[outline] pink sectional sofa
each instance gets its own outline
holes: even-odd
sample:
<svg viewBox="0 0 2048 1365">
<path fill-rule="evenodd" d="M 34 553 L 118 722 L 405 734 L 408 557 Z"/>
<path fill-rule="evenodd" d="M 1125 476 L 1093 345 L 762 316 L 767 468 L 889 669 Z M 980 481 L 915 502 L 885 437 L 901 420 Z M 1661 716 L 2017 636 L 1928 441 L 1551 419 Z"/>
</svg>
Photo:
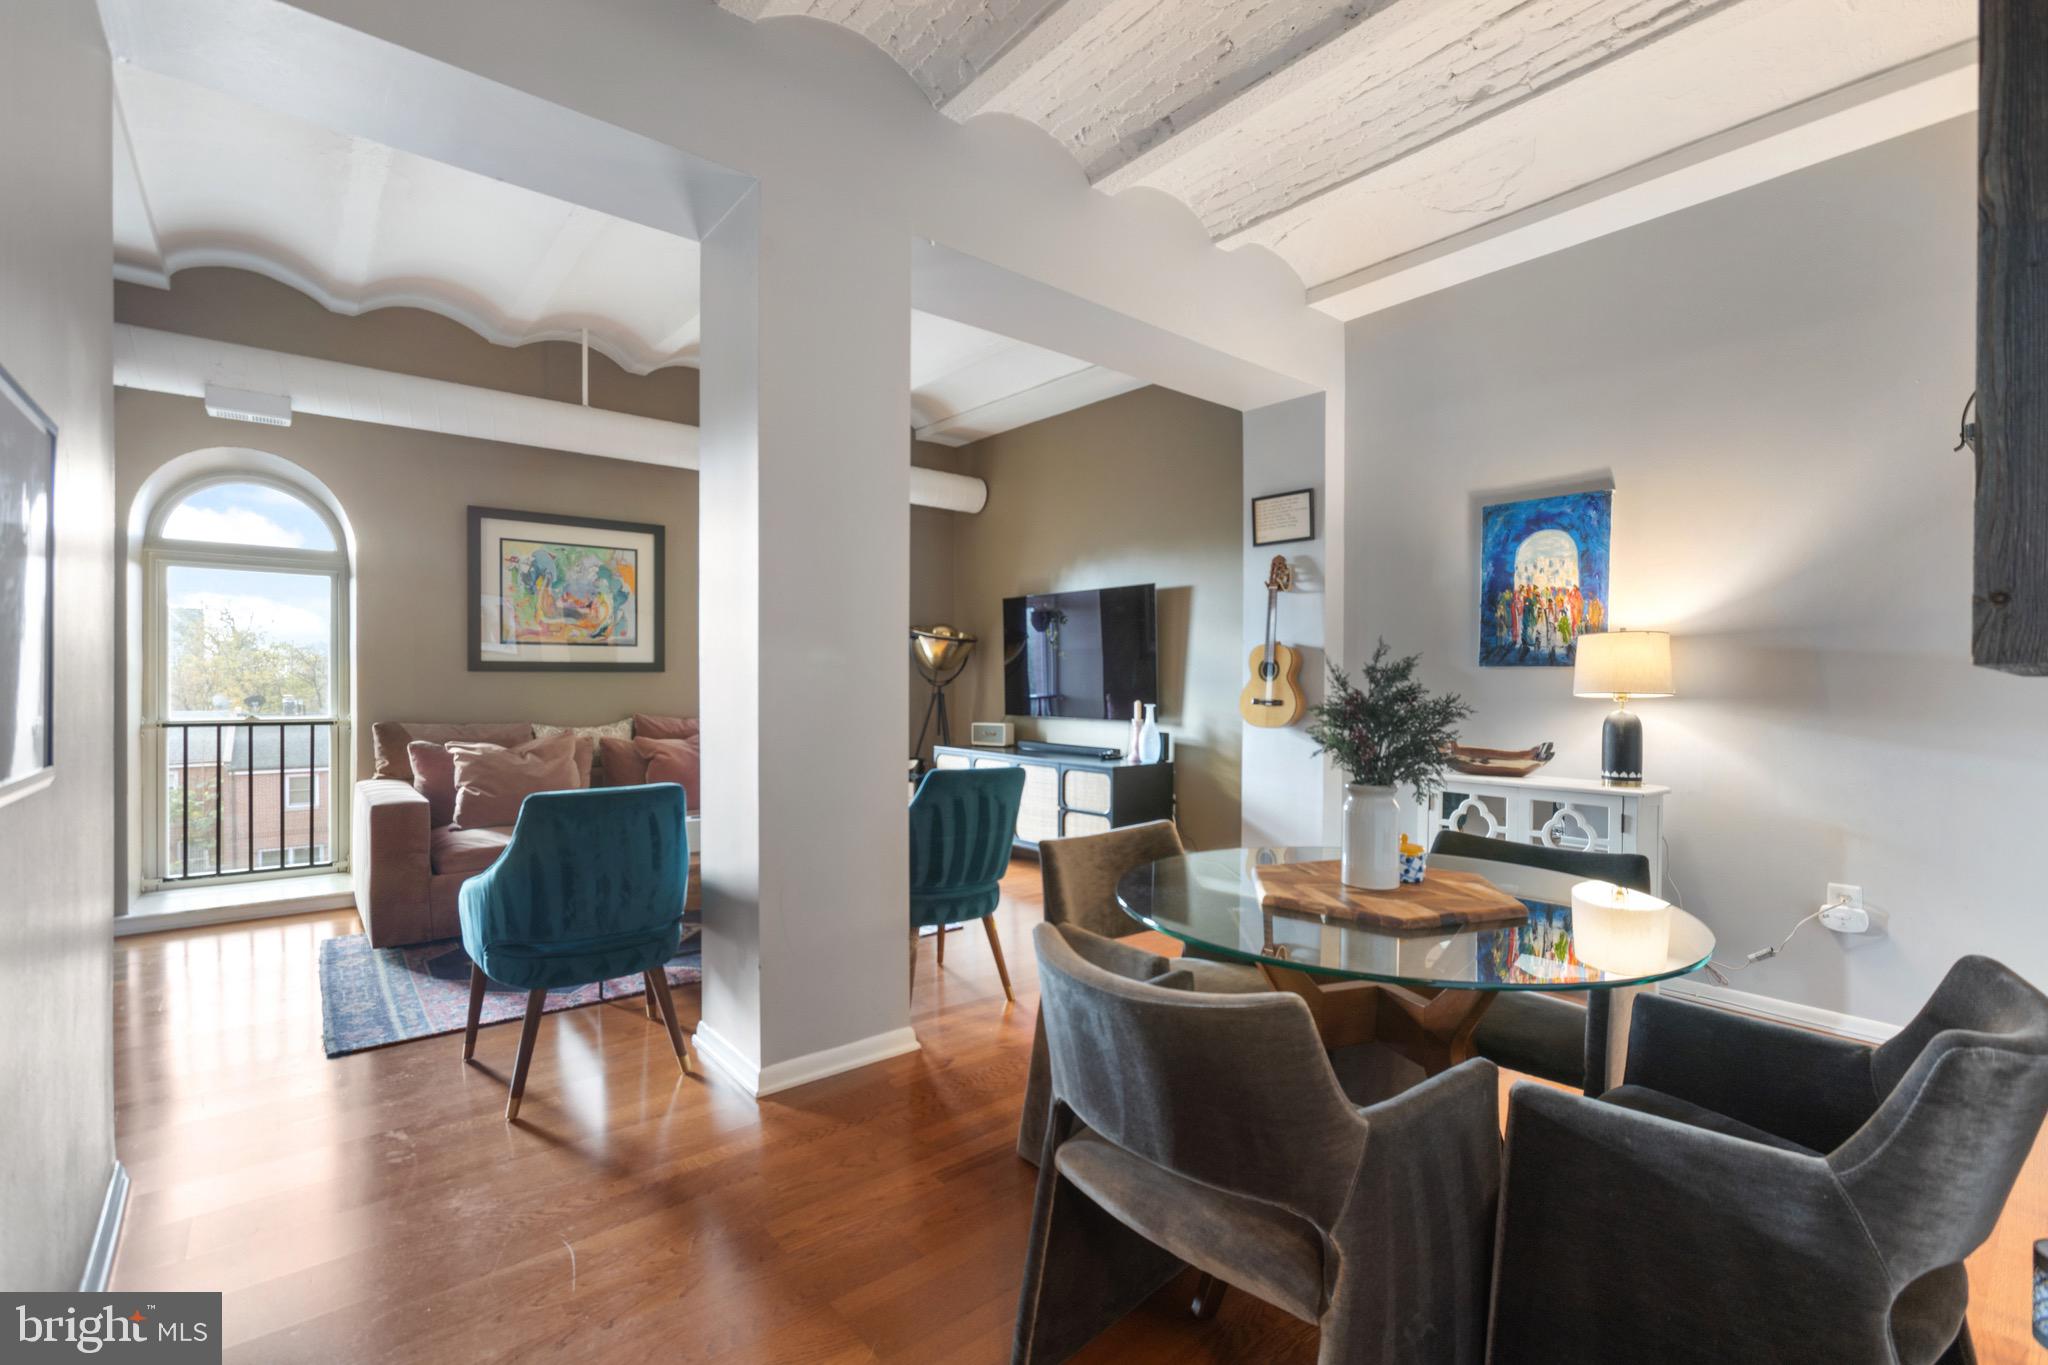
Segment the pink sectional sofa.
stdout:
<svg viewBox="0 0 2048 1365">
<path fill-rule="evenodd" d="M 406 745 L 411 742 L 492 744 L 513 748 L 537 737 L 532 723 L 441 724 L 380 722 L 373 726 L 374 776 L 356 784 L 351 831 L 353 876 L 358 911 L 371 946 L 390 947 L 460 936 L 457 908 L 460 885 L 492 864 L 510 840 L 511 826 L 464 829 L 448 823 L 436 824 L 429 797 L 416 787 Z M 694 720 L 660 721 L 660 725 L 695 730 Z M 689 908 L 695 908 L 698 881 L 692 873 Z"/>
</svg>

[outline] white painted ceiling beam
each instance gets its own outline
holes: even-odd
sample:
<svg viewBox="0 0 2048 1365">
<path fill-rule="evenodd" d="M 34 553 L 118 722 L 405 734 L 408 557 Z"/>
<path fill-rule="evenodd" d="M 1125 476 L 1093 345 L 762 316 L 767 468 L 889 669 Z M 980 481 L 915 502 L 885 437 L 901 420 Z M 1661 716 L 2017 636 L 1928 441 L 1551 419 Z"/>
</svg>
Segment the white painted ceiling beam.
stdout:
<svg viewBox="0 0 2048 1365">
<path fill-rule="evenodd" d="M 962 121 L 981 113 L 995 111 L 1015 90 L 1038 79 L 1047 65 L 1054 63 L 1091 21 L 1123 0 L 1053 0 L 1043 8 L 1033 22 L 982 67 L 968 82 L 938 104 L 949 116 Z"/>
<path fill-rule="evenodd" d="M 914 439 L 957 447 L 1145 387 L 1142 381 L 1096 366 L 1083 366 L 1075 371 L 914 428 Z"/>
<path fill-rule="evenodd" d="M 1336 318 L 1349 320 L 1493 273 L 1968 113 L 1977 107 L 1978 81 L 1975 43 L 1966 43 L 1699 142 L 1574 191 L 1311 289 L 1310 303 Z"/>
</svg>

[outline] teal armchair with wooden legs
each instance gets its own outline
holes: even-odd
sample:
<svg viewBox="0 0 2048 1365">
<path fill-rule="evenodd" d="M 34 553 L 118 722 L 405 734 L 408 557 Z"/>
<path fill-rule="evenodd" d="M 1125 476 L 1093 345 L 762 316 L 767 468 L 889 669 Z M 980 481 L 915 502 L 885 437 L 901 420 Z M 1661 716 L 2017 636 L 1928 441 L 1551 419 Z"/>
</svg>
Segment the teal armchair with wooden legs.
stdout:
<svg viewBox="0 0 2048 1365">
<path fill-rule="evenodd" d="M 487 980 L 527 991 L 526 1011 L 505 1113 L 508 1123 L 518 1115 L 547 991 L 573 988 L 639 972 L 663 1016 L 678 1060 L 687 1074 L 688 1054 L 664 968 L 678 950 L 689 863 L 683 787 L 664 784 L 544 793 L 527 797 L 520 808 L 512 838 L 496 863 L 461 886 L 458 905 L 462 940 L 473 964 L 463 1059 L 472 1060 Z"/>
<path fill-rule="evenodd" d="M 918 931 L 927 926 L 937 927 L 935 957 L 942 966 L 946 927 L 978 919 L 983 923 L 1007 999 L 1014 1000 L 999 938 L 991 917 L 1000 902 L 1000 881 L 1010 861 L 1025 780 L 1023 768 L 1007 765 L 973 769 L 939 769 L 926 774 L 910 804 L 910 983 L 914 995 Z"/>
</svg>

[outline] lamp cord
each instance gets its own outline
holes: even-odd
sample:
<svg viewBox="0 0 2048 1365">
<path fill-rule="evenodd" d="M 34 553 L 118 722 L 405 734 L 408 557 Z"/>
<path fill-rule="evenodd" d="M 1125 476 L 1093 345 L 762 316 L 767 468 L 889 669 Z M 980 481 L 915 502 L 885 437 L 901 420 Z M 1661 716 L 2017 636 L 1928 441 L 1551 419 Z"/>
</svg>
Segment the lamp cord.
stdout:
<svg viewBox="0 0 2048 1365">
<path fill-rule="evenodd" d="M 1739 964 L 1710 959 L 1705 968 L 1721 986 L 1729 985 L 1726 973 L 1740 972 L 1748 967 L 1778 956 L 1802 928 L 1819 918 L 1829 910 L 1850 903 L 1846 897 L 1837 897 L 1799 920 L 1779 943 L 1750 952 Z M 1681 908 L 1687 904 L 1675 874 L 1670 870 L 1668 839 L 1660 835 L 1660 855 L 1665 865 L 1664 878 L 1669 881 Z"/>
</svg>

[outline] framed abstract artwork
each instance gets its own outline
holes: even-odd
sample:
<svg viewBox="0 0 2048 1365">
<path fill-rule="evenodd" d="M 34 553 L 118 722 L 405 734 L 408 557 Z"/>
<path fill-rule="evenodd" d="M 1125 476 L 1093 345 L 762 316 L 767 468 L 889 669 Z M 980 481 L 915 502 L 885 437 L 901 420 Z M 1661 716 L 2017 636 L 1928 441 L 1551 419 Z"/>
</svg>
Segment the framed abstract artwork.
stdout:
<svg viewBox="0 0 2048 1365">
<path fill-rule="evenodd" d="M 470 671 L 662 671 L 665 666 L 663 581 L 665 532 L 663 526 L 477 507 L 468 508 L 469 603 L 468 642 Z"/>
<path fill-rule="evenodd" d="M 29 789 L 24 785 L 54 765 L 52 733 L 55 593 L 54 564 L 54 505 L 56 426 L 10 376 L 0 369 L 0 801 Z M 80 602 L 75 609 L 90 613 L 93 604 Z"/>
<path fill-rule="evenodd" d="M 1578 636 L 1607 629 L 1612 501 L 1611 489 L 1531 498 L 1483 508 L 1479 573 L 1479 663 L 1483 666 L 1560 667 L 1573 665 Z"/>
</svg>

